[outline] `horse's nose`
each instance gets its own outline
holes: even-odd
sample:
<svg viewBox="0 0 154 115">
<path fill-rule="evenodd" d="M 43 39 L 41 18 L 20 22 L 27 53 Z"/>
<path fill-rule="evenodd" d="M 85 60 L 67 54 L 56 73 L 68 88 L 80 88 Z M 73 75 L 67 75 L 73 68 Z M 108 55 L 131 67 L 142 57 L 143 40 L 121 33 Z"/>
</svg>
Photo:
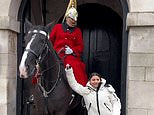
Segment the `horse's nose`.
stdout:
<svg viewBox="0 0 154 115">
<path fill-rule="evenodd" d="M 20 75 L 20 78 L 24 78 L 24 75 Z"/>
<path fill-rule="evenodd" d="M 20 74 L 20 78 L 21 78 L 25 79 L 29 77 L 25 74 Z"/>
<path fill-rule="evenodd" d="M 26 68 L 24 68 L 20 66 L 19 68 L 20 74 L 20 78 L 28 78 Z"/>
</svg>

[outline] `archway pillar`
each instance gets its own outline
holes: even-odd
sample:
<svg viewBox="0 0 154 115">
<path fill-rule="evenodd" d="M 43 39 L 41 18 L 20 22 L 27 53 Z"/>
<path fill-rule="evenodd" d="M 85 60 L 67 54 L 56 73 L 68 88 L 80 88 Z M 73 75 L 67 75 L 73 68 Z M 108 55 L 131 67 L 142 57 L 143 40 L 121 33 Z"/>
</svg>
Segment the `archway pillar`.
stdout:
<svg viewBox="0 0 154 115">
<path fill-rule="evenodd" d="M 0 1 L 0 9 L 1 7 L 0 14 L 0 114 L 3 115 L 16 115 L 16 86 L 17 66 L 17 34 L 19 31 L 19 23 L 16 19 L 18 18 L 16 18 L 18 11 L 18 5 L 16 0 L 4 0 Z M 20 0 L 18 0 L 18 3 L 20 3 Z"/>
<path fill-rule="evenodd" d="M 1 29 L 0 30 L 0 42 L 1 40 L 0 47 L 0 98 L 0 113 L 2 113 L 2 115 L 15 115 L 16 109 L 16 85 L 17 61 L 17 54 L 16 50 L 17 51 L 16 47 L 17 43 L 17 34 L 14 32 L 9 30 Z"/>
<path fill-rule="evenodd" d="M 153 104 L 154 96 L 154 90 L 153 92 L 154 86 L 154 44 L 153 46 L 154 40 L 154 14 L 152 11 L 147 12 L 145 11 L 150 10 L 145 8 L 149 7 L 145 3 L 141 1 L 137 2 L 137 0 L 136 1 L 136 2 L 141 4 L 142 5 L 136 4 L 137 8 L 139 7 L 141 9 L 140 12 L 133 12 L 134 11 L 140 11 L 134 7 L 130 4 L 131 9 L 129 10 L 132 11 L 132 12 L 128 13 L 127 17 L 127 21 L 128 39 L 128 65 L 127 70 L 128 68 L 127 75 L 127 115 L 137 115 L 135 114 L 144 115 L 152 115 L 154 112 L 154 102 Z M 150 2 L 153 3 L 152 7 L 154 4 L 154 2 Z M 150 8 L 150 6 L 152 5 L 148 4 Z M 143 6 L 145 7 L 140 7 Z"/>
</svg>

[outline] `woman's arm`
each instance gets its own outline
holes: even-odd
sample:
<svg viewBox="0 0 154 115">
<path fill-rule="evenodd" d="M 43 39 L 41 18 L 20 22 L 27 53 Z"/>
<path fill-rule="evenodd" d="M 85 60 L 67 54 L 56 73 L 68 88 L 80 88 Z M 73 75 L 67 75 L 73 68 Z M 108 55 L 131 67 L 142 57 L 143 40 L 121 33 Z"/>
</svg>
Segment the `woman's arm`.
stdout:
<svg viewBox="0 0 154 115">
<path fill-rule="evenodd" d="M 113 111 L 112 115 L 120 115 L 121 111 L 121 105 L 120 100 L 114 92 L 112 95 L 112 99 Z"/>
<path fill-rule="evenodd" d="M 85 87 L 78 83 L 77 82 L 74 75 L 73 70 L 72 68 L 68 68 L 70 69 L 65 69 L 66 73 L 66 76 L 68 80 L 68 82 L 70 86 L 74 91 L 83 96 L 89 94 L 90 92 L 90 90 L 86 87 Z"/>
<path fill-rule="evenodd" d="M 107 88 L 107 90 L 108 90 L 110 95 L 109 96 L 110 100 L 112 104 L 113 110 L 112 115 L 120 115 L 121 111 L 121 105 L 120 100 L 117 96 L 114 89 L 110 84 Z"/>
</svg>

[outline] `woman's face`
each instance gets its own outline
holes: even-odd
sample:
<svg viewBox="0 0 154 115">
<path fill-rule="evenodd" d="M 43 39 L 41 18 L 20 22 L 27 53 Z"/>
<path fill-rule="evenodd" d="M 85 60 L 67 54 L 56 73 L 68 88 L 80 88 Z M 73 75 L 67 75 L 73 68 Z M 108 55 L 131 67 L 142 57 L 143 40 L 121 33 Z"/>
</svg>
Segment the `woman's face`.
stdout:
<svg viewBox="0 0 154 115">
<path fill-rule="evenodd" d="M 75 27 L 77 24 L 77 22 L 73 19 L 69 17 L 66 17 L 66 23 L 71 27 Z"/>
<path fill-rule="evenodd" d="M 90 85 L 91 83 L 92 87 L 97 88 L 98 87 L 100 82 L 101 82 L 101 80 L 99 76 L 92 76 L 91 80 L 90 78 Z"/>
</svg>

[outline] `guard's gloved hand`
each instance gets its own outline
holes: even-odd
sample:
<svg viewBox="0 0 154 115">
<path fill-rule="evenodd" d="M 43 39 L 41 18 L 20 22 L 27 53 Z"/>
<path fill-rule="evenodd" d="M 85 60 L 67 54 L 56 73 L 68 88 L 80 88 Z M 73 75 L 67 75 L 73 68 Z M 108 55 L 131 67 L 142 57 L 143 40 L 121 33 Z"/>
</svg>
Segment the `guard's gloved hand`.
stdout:
<svg viewBox="0 0 154 115">
<path fill-rule="evenodd" d="M 73 52 L 73 51 L 70 47 L 66 45 L 65 48 L 65 54 L 72 54 Z"/>
</svg>

